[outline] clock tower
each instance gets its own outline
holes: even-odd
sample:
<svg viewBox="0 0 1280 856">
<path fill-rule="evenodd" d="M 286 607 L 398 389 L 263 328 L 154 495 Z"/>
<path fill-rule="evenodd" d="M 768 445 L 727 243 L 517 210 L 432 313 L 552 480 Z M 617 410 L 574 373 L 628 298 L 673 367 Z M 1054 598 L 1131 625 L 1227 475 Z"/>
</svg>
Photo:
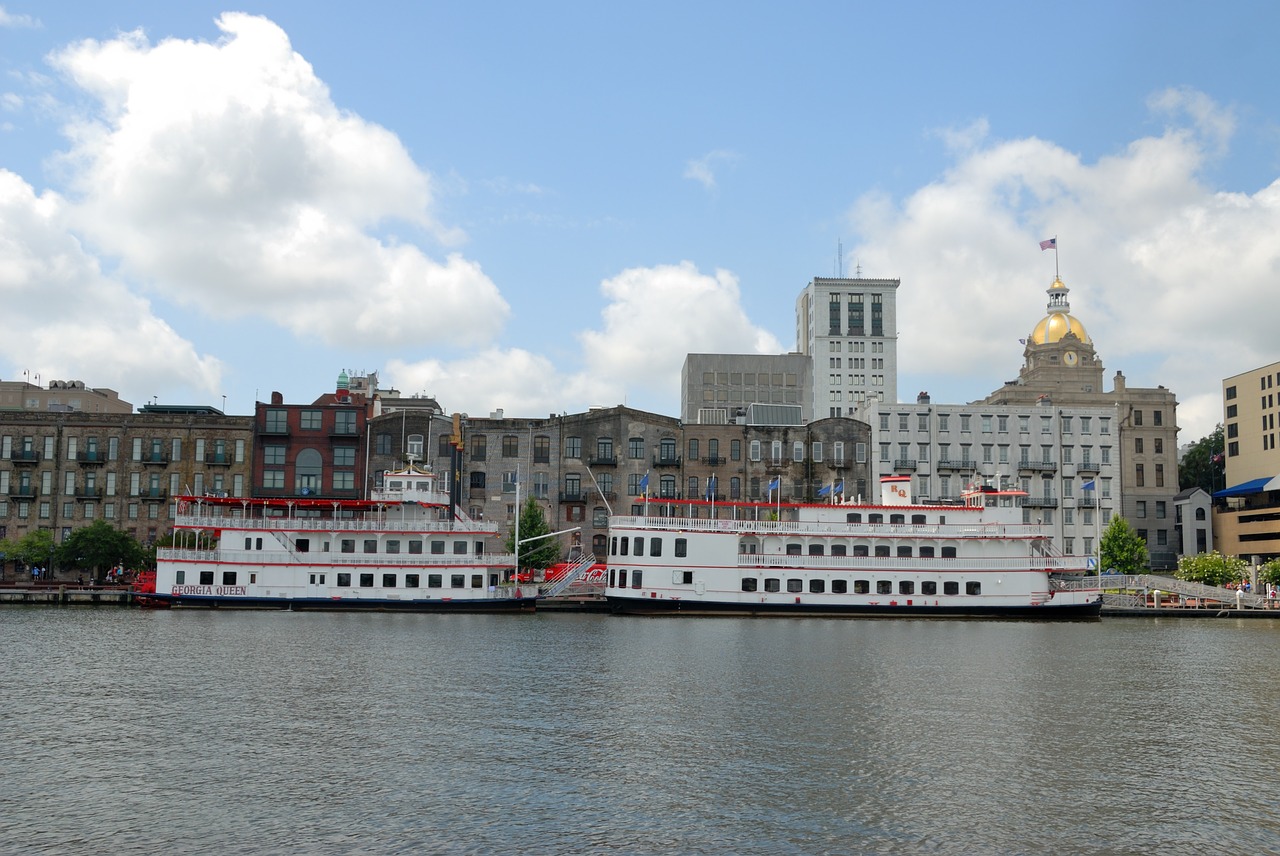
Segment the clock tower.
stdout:
<svg viewBox="0 0 1280 856">
<path fill-rule="evenodd" d="M 1049 297 L 1046 315 L 1039 322 L 1025 341 L 1024 364 L 1019 375 L 1019 383 L 1044 390 L 1049 393 L 1096 393 L 1102 391 L 1104 368 L 1082 323 L 1071 314 L 1067 296 L 1070 289 L 1057 277 L 1047 291 Z"/>
</svg>

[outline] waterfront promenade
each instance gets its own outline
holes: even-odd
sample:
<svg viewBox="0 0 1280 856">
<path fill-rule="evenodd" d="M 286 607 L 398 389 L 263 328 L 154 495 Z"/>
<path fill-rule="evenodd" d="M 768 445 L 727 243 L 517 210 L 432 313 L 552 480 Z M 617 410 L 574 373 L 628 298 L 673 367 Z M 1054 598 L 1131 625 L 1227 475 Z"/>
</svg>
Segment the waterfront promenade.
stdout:
<svg viewBox="0 0 1280 856">
<path fill-rule="evenodd" d="M 136 605 L 136 594 L 129 586 L 80 584 L 72 582 L 52 582 L 48 583 L 0 583 L 0 605 L 17 604 L 72 605 L 108 605 L 129 606 Z"/>
</svg>

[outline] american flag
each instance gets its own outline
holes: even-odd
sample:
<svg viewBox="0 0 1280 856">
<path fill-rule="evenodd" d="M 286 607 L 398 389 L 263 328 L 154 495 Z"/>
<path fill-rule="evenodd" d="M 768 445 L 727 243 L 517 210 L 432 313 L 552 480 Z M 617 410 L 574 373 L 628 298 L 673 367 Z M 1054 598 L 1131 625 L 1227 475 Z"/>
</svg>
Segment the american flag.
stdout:
<svg viewBox="0 0 1280 856">
<path fill-rule="evenodd" d="M 1056 237 L 1046 240 L 1042 240 L 1039 244 L 1041 250 L 1054 249 L 1056 250 Z"/>
</svg>

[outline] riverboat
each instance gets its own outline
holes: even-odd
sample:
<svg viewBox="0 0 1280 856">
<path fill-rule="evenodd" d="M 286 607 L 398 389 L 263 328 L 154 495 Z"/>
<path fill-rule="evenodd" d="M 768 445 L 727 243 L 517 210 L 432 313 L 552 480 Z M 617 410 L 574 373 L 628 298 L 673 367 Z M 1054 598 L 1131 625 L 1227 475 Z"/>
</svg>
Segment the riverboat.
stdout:
<svg viewBox="0 0 1280 856">
<path fill-rule="evenodd" d="M 452 499 L 433 471 L 413 466 L 384 473 L 381 484 L 366 500 L 301 497 L 253 498 L 218 496 L 188 496 L 178 499 L 173 546 L 158 548 L 153 591 L 142 592 L 151 605 L 208 607 L 475 612 L 532 611 L 539 593 L 537 585 L 520 580 L 512 553 L 490 553 L 484 545 L 498 534 L 497 527 L 471 519 Z"/>
<path fill-rule="evenodd" d="M 908 477 L 890 476 L 881 480 L 881 502 L 792 503 L 646 499 L 629 514 L 610 517 L 605 595 L 613 612 L 633 614 L 1022 618 L 1043 619 L 1097 618 L 1101 609 L 1099 578 L 1088 576 L 1088 557 L 1062 556 L 1046 527 L 1025 518 L 1022 491 L 972 484 L 956 502 L 914 503 Z"/>
</svg>

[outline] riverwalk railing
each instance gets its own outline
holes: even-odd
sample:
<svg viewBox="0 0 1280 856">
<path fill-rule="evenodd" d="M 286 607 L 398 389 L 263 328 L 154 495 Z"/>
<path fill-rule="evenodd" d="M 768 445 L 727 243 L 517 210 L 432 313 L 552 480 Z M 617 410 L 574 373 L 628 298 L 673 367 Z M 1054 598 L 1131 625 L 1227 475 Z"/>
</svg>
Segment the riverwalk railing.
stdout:
<svg viewBox="0 0 1280 856">
<path fill-rule="evenodd" d="M 1108 606 L 1139 607 L 1149 604 L 1154 605 L 1161 596 L 1167 602 L 1172 594 L 1177 596 L 1180 605 L 1186 605 L 1191 600 L 1195 601 L 1195 608 L 1218 609 L 1238 608 L 1259 609 L 1270 608 L 1266 597 L 1257 594 L 1162 576 L 1147 574 L 1134 575 L 1102 575 L 1101 586 L 1104 592 L 1104 604 Z M 1097 581 L 1097 577 L 1084 578 Z"/>
<path fill-rule="evenodd" d="M 543 588 L 542 597 L 547 598 L 555 597 L 561 594 L 574 582 L 579 578 L 596 563 L 596 558 L 593 552 L 586 552 L 574 564 L 569 567 L 561 577 L 554 581 L 550 585 Z"/>
</svg>

